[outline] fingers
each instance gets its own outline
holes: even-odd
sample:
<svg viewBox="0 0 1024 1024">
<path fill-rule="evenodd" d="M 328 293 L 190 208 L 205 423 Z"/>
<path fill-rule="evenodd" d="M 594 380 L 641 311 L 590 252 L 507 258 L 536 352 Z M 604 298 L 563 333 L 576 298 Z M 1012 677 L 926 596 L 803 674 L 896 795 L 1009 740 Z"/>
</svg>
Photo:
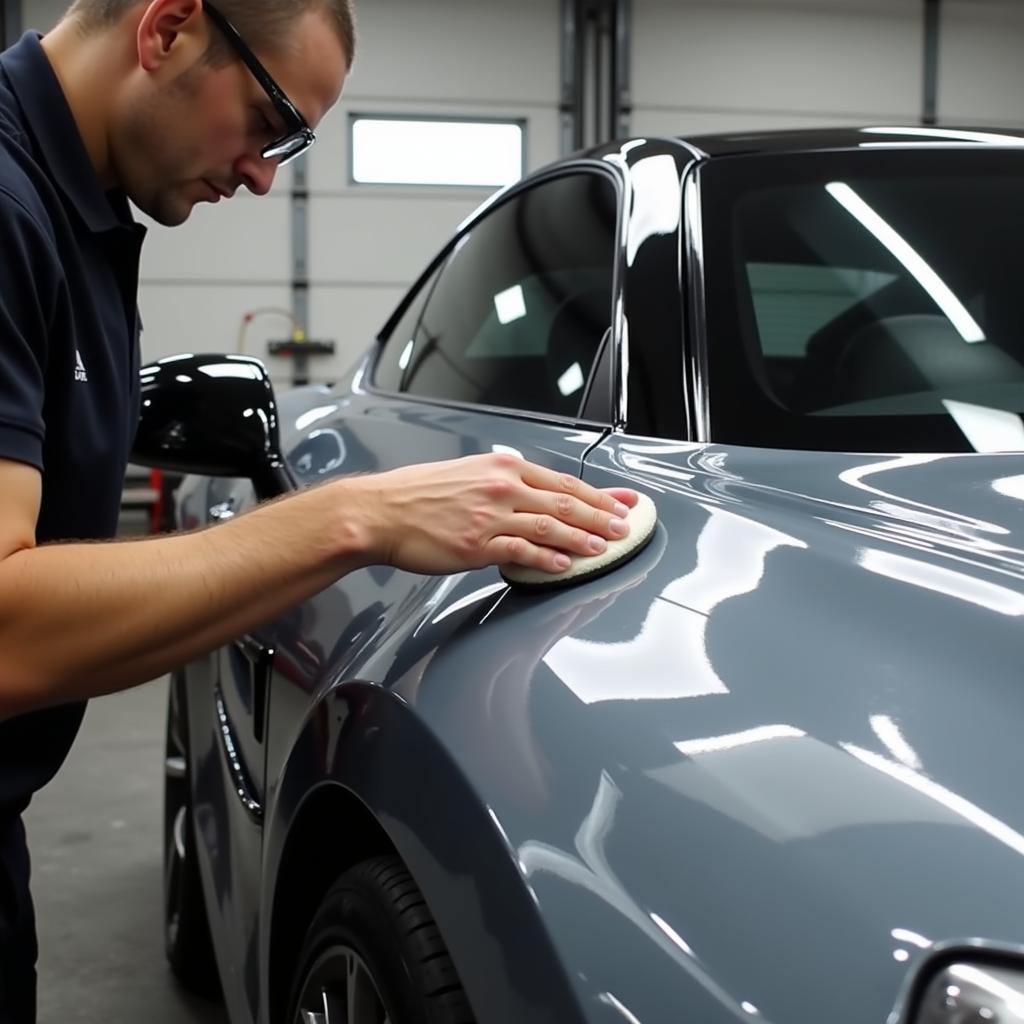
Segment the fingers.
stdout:
<svg viewBox="0 0 1024 1024">
<path fill-rule="evenodd" d="M 531 463 L 524 463 L 521 470 L 522 480 L 536 491 L 530 498 L 528 509 L 551 514 L 577 527 L 590 530 L 610 539 L 625 535 L 629 529 L 619 532 L 617 527 L 610 524 L 623 520 L 638 501 L 638 495 L 632 490 L 620 488 L 600 490 L 569 474 L 559 473 Z"/>
<path fill-rule="evenodd" d="M 516 511 L 534 513 L 539 517 L 550 518 L 573 529 L 577 534 L 581 531 L 608 540 L 619 539 L 629 534 L 629 527 L 624 518 L 629 512 L 627 505 L 612 496 L 612 512 L 605 511 L 567 493 L 556 493 L 534 489 L 527 493 Z M 563 543 L 554 546 L 570 547 Z M 578 553 L 596 553 L 592 550 Z M 509 533 L 519 532 L 510 528 Z M 577 550 L 576 546 L 572 546 L 572 550 Z"/>
<path fill-rule="evenodd" d="M 501 536 L 495 538 L 487 544 L 484 553 L 489 563 L 499 565 L 515 565 L 542 570 L 554 574 L 564 571 L 571 565 L 571 558 L 565 553 L 534 544 L 522 537 Z"/>
<path fill-rule="evenodd" d="M 571 474 L 561 473 L 530 463 L 524 463 L 521 470 L 521 475 L 524 482 L 537 489 L 562 494 L 567 494 L 606 512 L 621 515 L 626 514 L 618 507 L 623 504 L 609 492 L 600 490 L 589 485 Z"/>
<path fill-rule="evenodd" d="M 600 554 L 606 550 L 607 542 L 604 537 L 586 529 L 570 525 L 555 516 L 547 514 L 516 513 L 502 521 L 498 537 L 521 538 L 534 546 L 550 548 L 559 551 L 586 557 Z M 620 537 L 626 535 L 613 529 L 612 533 Z"/>
</svg>

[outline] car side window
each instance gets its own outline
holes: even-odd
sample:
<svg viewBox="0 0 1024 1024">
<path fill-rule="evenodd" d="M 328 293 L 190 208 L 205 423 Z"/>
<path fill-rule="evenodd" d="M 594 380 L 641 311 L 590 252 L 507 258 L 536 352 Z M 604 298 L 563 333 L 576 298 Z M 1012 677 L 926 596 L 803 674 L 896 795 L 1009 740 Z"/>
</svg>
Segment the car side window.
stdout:
<svg viewBox="0 0 1024 1024">
<path fill-rule="evenodd" d="M 618 192 L 608 177 L 598 173 L 577 173 L 545 181 L 501 204 L 459 241 L 440 274 L 416 327 L 412 347 L 398 359 L 406 364 L 400 390 L 412 395 L 572 417 L 578 416 L 611 316 Z"/>
<path fill-rule="evenodd" d="M 382 390 L 396 392 L 401 390 L 402 380 L 412 355 L 414 340 L 426 302 L 432 293 L 439 271 L 435 271 L 422 285 L 391 332 L 378 358 L 373 374 L 374 384 Z"/>
</svg>

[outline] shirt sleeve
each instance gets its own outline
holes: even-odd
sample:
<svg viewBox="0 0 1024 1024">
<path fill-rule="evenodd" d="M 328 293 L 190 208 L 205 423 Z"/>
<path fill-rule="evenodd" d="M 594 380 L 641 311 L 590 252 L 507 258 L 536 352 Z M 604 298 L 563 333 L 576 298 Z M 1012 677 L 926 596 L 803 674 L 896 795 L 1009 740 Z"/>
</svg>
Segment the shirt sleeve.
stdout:
<svg viewBox="0 0 1024 1024">
<path fill-rule="evenodd" d="M 62 269 L 52 239 L 15 196 L 0 187 L 0 458 L 22 462 L 43 469 L 45 379 L 50 329 L 63 279 Z"/>
</svg>

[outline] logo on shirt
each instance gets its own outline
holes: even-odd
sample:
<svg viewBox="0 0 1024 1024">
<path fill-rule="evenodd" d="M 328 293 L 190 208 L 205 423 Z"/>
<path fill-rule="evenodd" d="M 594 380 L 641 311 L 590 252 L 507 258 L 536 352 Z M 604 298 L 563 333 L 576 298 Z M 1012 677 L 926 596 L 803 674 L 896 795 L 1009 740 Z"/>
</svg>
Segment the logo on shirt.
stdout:
<svg viewBox="0 0 1024 1024">
<path fill-rule="evenodd" d="M 76 349 L 76 359 L 75 380 L 78 382 L 87 382 L 88 380 L 87 372 L 82 359 L 80 352 Z"/>
</svg>

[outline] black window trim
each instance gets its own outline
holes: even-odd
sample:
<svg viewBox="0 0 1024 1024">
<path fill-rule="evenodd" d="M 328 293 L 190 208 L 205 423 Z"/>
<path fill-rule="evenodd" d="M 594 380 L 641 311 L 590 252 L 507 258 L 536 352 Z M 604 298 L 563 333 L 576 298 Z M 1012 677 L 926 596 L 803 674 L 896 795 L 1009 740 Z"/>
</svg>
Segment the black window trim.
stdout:
<svg viewBox="0 0 1024 1024">
<path fill-rule="evenodd" d="M 710 393 L 708 379 L 707 305 L 703 237 L 703 200 L 700 183 L 700 170 L 708 164 L 708 159 L 694 161 L 687 169 L 683 186 L 683 233 L 687 250 L 684 254 L 685 278 L 685 301 L 683 321 L 686 333 L 683 351 L 684 379 L 681 383 L 690 442 L 703 444 L 710 443 Z"/>
<path fill-rule="evenodd" d="M 497 193 L 465 221 L 423 272 L 376 337 L 376 345 L 364 387 L 367 393 L 412 403 L 475 411 L 538 422 L 615 429 L 621 402 L 618 390 L 622 385 L 615 368 L 622 358 L 609 361 L 613 377 L 606 420 L 589 420 L 579 415 L 569 416 L 408 394 L 378 387 L 375 380 L 379 361 L 393 332 L 412 304 L 420 298 L 422 290 L 450 257 L 463 238 L 470 233 L 491 213 L 523 193 L 550 181 L 584 172 L 601 175 L 610 180 L 616 191 L 616 218 L 610 327 L 611 337 L 603 344 L 612 344 L 615 353 L 622 353 L 623 330 L 615 311 L 620 310 L 624 284 L 624 234 L 628 227 L 628 216 L 625 206 L 626 189 L 622 169 L 606 161 L 584 159 L 562 164 L 536 173 Z M 599 348 L 580 407 L 581 413 L 585 410 L 594 375 L 599 367 L 602 348 Z"/>
</svg>

